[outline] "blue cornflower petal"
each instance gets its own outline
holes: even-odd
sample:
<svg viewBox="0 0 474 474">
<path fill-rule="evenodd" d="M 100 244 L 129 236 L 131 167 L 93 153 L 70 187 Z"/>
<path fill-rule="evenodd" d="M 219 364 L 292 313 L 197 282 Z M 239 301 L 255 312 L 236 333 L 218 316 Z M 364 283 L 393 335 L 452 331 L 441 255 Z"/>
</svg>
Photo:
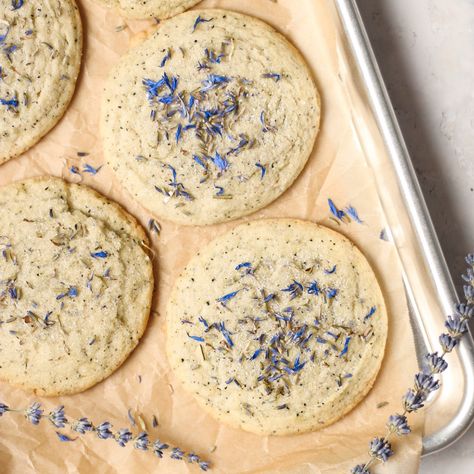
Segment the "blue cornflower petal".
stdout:
<svg viewBox="0 0 474 474">
<path fill-rule="evenodd" d="M 329 288 L 328 288 L 326 293 L 328 298 L 330 299 L 334 298 L 337 294 L 338 290 L 337 289 Z"/>
<path fill-rule="evenodd" d="M 345 215 L 345 212 L 341 210 L 339 210 L 332 200 L 332 199 L 329 198 L 328 201 L 329 207 L 331 212 L 337 219 L 342 220 L 342 219 Z"/>
<path fill-rule="evenodd" d="M 250 360 L 255 360 L 260 354 L 261 353 L 263 352 L 263 349 L 260 348 L 256 350 L 250 358 Z"/>
<path fill-rule="evenodd" d="M 317 282 L 316 281 L 312 281 L 314 282 L 311 282 L 307 289 L 307 290 L 309 294 L 313 294 L 317 296 L 320 292 L 320 289 Z"/>
<path fill-rule="evenodd" d="M 193 26 L 193 30 L 192 31 L 194 32 L 199 24 L 202 23 L 210 22 L 214 19 L 213 18 L 207 19 L 203 18 L 199 15 L 196 19 Z"/>
<path fill-rule="evenodd" d="M 207 170 L 207 166 L 206 165 L 198 155 L 193 155 L 193 160 L 206 170 Z"/>
<path fill-rule="evenodd" d="M 261 76 L 264 78 L 270 78 L 275 80 L 275 82 L 279 82 L 281 79 L 281 74 L 275 73 L 266 73 Z"/>
<path fill-rule="evenodd" d="M 236 290 L 221 297 L 217 299 L 218 302 L 225 303 L 236 296 L 241 290 Z"/>
<path fill-rule="evenodd" d="M 240 270 L 242 268 L 251 268 L 252 264 L 249 262 L 245 262 L 238 264 L 235 268 L 235 270 Z"/>
<path fill-rule="evenodd" d="M 24 4 L 24 0 L 12 0 L 12 10 L 16 10 L 20 9 L 23 5 Z"/>
<path fill-rule="evenodd" d="M 360 218 L 356 209 L 352 206 L 349 206 L 345 208 L 346 213 L 356 222 L 360 224 L 363 224 L 363 222 Z"/>
<path fill-rule="evenodd" d="M 83 168 L 83 172 L 93 174 L 91 175 L 95 175 L 99 172 L 102 167 L 103 166 L 100 166 L 97 168 L 94 167 L 89 164 L 85 164 Z"/>
<path fill-rule="evenodd" d="M 68 436 L 64 434 L 57 431 L 56 432 L 56 433 L 58 437 L 61 442 L 72 442 L 76 440 L 78 438 L 71 438 Z"/>
<path fill-rule="evenodd" d="M 108 257 L 108 252 L 102 250 L 100 251 L 94 252 L 90 254 L 93 258 L 99 259 L 104 259 Z"/>
<path fill-rule="evenodd" d="M 120 446 L 123 447 L 131 440 L 133 435 L 132 434 L 127 428 L 123 428 L 118 431 L 118 432 L 115 439 Z"/>
<path fill-rule="evenodd" d="M 166 63 L 171 57 L 171 51 L 172 50 L 168 49 L 165 56 L 163 58 L 160 64 L 160 67 L 163 68 L 166 64 Z"/>
<path fill-rule="evenodd" d="M 376 306 L 372 306 L 367 314 L 365 315 L 364 320 L 365 321 L 369 319 L 376 311 Z"/>
<path fill-rule="evenodd" d="M 255 166 L 259 168 L 261 172 L 261 179 L 263 179 L 266 173 L 266 167 L 259 163 L 255 163 Z"/>
<path fill-rule="evenodd" d="M 4 99 L 0 98 L 0 104 L 9 107 L 14 107 L 14 108 L 18 107 L 19 103 L 17 99 Z"/>
<path fill-rule="evenodd" d="M 302 284 L 295 280 L 287 287 L 281 290 L 281 291 L 290 293 L 290 299 L 293 299 L 300 295 L 304 288 L 303 288 Z"/>
<path fill-rule="evenodd" d="M 348 351 L 350 340 L 351 342 L 351 337 L 349 336 L 347 336 L 345 340 L 343 349 L 342 350 L 339 355 L 339 357 L 341 357 L 345 355 Z"/>
<path fill-rule="evenodd" d="M 211 158 L 211 159 L 215 165 L 219 170 L 224 171 L 227 169 L 228 169 L 229 165 L 228 161 L 224 158 L 217 152 L 216 151 L 215 157 Z"/>
</svg>

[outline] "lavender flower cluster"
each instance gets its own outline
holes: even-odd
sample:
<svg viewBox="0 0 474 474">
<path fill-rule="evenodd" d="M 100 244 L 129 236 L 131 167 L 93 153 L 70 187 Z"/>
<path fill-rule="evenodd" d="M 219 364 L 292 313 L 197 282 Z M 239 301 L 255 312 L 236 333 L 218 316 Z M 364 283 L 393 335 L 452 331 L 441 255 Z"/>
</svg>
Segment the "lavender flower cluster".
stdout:
<svg viewBox="0 0 474 474">
<path fill-rule="evenodd" d="M 423 370 L 416 374 L 414 380 L 414 386 L 408 390 L 402 399 L 403 413 L 390 416 L 387 423 L 387 434 L 383 437 L 377 437 L 369 442 L 369 452 L 370 458 L 367 463 L 358 465 L 351 469 L 351 474 L 370 474 L 370 466 L 378 461 L 385 462 L 394 454 L 389 439 L 394 435 L 401 436 L 409 434 L 411 430 L 408 424 L 406 414 L 417 411 L 423 407 L 430 394 L 439 388 L 439 380 L 435 377 L 447 369 L 448 365 L 444 357 L 458 345 L 464 333 L 468 332 L 468 323 L 474 314 L 474 254 L 469 254 L 465 259 L 468 266 L 467 273 L 461 276 L 465 282 L 464 289 L 465 303 L 455 305 L 455 311 L 453 315 L 448 316 L 445 322 L 446 332 L 439 337 L 439 341 L 441 348 L 441 353 L 435 352 L 425 355 Z"/>
<path fill-rule="evenodd" d="M 0 417 L 8 412 L 17 413 L 23 413 L 26 419 L 34 425 L 38 425 L 43 418 L 48 419 L 55 428 L 61 429 L 67 426 L 75 433 L 83 435 L 89 432 L 95 432 L 98 438 L 102 440 L 113 439 L 117 442 L 119 446 L 124 447 L 129 443 L 132 442 L 135 449 L 143 451 L 151 451 L 159 458 L 163 458 L 165 452 L 174 460 L 187 461 L 188 463 L 197 465 L 203 472 L 209 470 L 209 463 L 203 460 L 197 455 L 193 453 L 186 453 L 178 447 L 171 447 L 167 444 L 159 440 L 150 440 L 148 432 L 143 431 L 135 436 L 129 429 L 125 428 L 114 431 L 111 422 L 105 421 L 96 426 L 86 418 L 81 418 L 77 420 L 69 421 L 66 416 L 64 406 L 60 406 L 53 410 L 48 414 L 45 415 L 40 403 L 34 402 L 29 407 L 24 410 L 13 409 L 3 403 L 0 403 Z M 57 438 L 63 442 L 73 442 L 78 438 L 73 438 L 61 432 L 56 431 Z"/>
</svg>

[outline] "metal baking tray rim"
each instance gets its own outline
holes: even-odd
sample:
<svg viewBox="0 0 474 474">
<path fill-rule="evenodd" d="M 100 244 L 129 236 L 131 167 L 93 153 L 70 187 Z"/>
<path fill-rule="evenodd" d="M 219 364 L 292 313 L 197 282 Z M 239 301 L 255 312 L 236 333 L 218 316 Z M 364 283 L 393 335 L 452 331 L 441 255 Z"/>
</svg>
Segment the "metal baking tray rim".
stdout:
<svg viewBox="0 0 474 474">
<path fill-rule="evenodd" d="M 360 13 L 355 0 L 335 0 L 340 19 L 362 80 L 375 118 L 397 177 L 411 223 L 416 233 L 420 249 L 426 266 L 429 270 L 432 281 L 437 291 L 439 305 L 447 316 L 452 310 L 453 304 L 459 300 L 427 207 L 406 145 L 403 137 Z M 447 424 L 434 433 L 424 437 L 422 455 L 426 456 L 446 448 L 459 439 L 469 428 L 474 420 L 474 343 L 472 335 L 468 332 L 457 350 L 464 377 L 464 389 L 462 398 L 457 411 Z M 424 353 L 427 348 L 420 339 L 415 339 L 418 353 Z M 421 325 L 422 321 L 413 318 L 411 323 Z M 410 293 L 407 292 L 408 302 L 410 306 Z"/>
</svg>

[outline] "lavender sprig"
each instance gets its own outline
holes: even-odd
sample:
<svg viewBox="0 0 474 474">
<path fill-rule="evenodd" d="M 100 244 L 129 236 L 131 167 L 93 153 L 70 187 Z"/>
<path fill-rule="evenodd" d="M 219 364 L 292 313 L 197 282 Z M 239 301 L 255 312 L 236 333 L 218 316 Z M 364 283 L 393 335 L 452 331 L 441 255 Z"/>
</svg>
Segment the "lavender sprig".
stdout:
<svg viewBox="0 0 474 474">
<path fill-rule="evenodd" d="M 108 421 L 95 425 L 85 417 L 75 420 L 69 421 L 65 413 L 64 406 L 59 406 L 45 415 L 40 402 L 34 402 L 25 409 L 14 409 L 3 403 L 0 403 L 0 418 L 7 413 L 22 413 L 28 421 L 34 425 L 38 425 L 42 419 L 47 419 L 56 428 L 63 428 L 67 427 L 74 432 L 83 435 L 89 432 L 95 432 L 98 438 L 102 440 L 111 439 L 115 440 L 119 446 L 124 447 L 131 442 L 134 448 L 141 451 L 150 451 L 159 458 L 163 458 L 166 452 L 171 459 L 187 462 L 190 464 L 195 464 L 203 471 L 209 470 L 210 464 L 192 452 L 188 453 L 177 447 L 170 448 L 169 445 L 159 440 L 150 440 L 148 432 L 143 431 L 135 435 L 127 428 L 122 428 L 118 430 L 114 430 L 112 424 Z M 54 431 L 61 442 L 73 442 L 78 438 L 73 438 L 66 434 L 58 431 Z"/>
<path fill-rule="evenodd" d="M 371 474 L 370 467 L 377 461 L 385 462 L 394 454 L 391 448 L 390 439 L 393 435 L 401 436 L 409 434 L 411 431 L 406 415 L 422 408 L 431 393 L 439 389 L 440 385 L 439 379 L 434 378 L 447 369 L 448 364 L 444 358 L 446 354 L 452 351 L 459 343 L 462 337 L 468 330 L 468 323 L 474 314 L 474 266 L 474 253 L 468 255 L 465 259 L 468 266 L 466 273 L 462 275 L 463 280 L 468 284 L 464 286 L 465 303 L 455 305 L 455 314 L 447 316 L 445 324 L 447 332 L 440 335 L 439 342 L 442 350 L 440 354 L 434 352 L 425 355 L 423 370 L 415 375 L 413 387 L 408 389 L 402 400 L 403 414 L 390 415 L 387 424 L 387 433 L 383 438 L 377 437 L 369 442 L 369 452 L 370 458 L 367 463 L 358 465 L 351 469 L 351 474 Z"/>
</svg>

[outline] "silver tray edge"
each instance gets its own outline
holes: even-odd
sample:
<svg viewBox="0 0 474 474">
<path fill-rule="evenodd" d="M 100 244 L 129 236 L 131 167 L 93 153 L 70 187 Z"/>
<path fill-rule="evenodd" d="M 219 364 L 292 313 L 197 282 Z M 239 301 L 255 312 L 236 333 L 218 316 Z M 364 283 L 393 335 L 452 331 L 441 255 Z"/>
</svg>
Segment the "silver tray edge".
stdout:
<svg viewBox="0 0 474 474">
<path fill-rule="evenodd" d="M 459 301 L 458 296 L 430 216 L 405 142 L 379 68 L 359 10 L 355 0 L 335 0 L 339 15 L 358 68 L 366 88 L 373 112 L 391 160 L 394 166 L 410 219 L 417 235 L 420 249 L 438 294 L 439 303 L 445 315 L 450 314 L 454 303 Z M 462 400 L 456 413 L 446 425 L 436 432 L 423 438 L 423 456 L 431 454 L 446 448 L 460 438 L 469 428 L 474 420 L 474 342 L 472 336 L 469 332 L 457 349 L 464 376 L 464 390 Z"/>
</svg>

